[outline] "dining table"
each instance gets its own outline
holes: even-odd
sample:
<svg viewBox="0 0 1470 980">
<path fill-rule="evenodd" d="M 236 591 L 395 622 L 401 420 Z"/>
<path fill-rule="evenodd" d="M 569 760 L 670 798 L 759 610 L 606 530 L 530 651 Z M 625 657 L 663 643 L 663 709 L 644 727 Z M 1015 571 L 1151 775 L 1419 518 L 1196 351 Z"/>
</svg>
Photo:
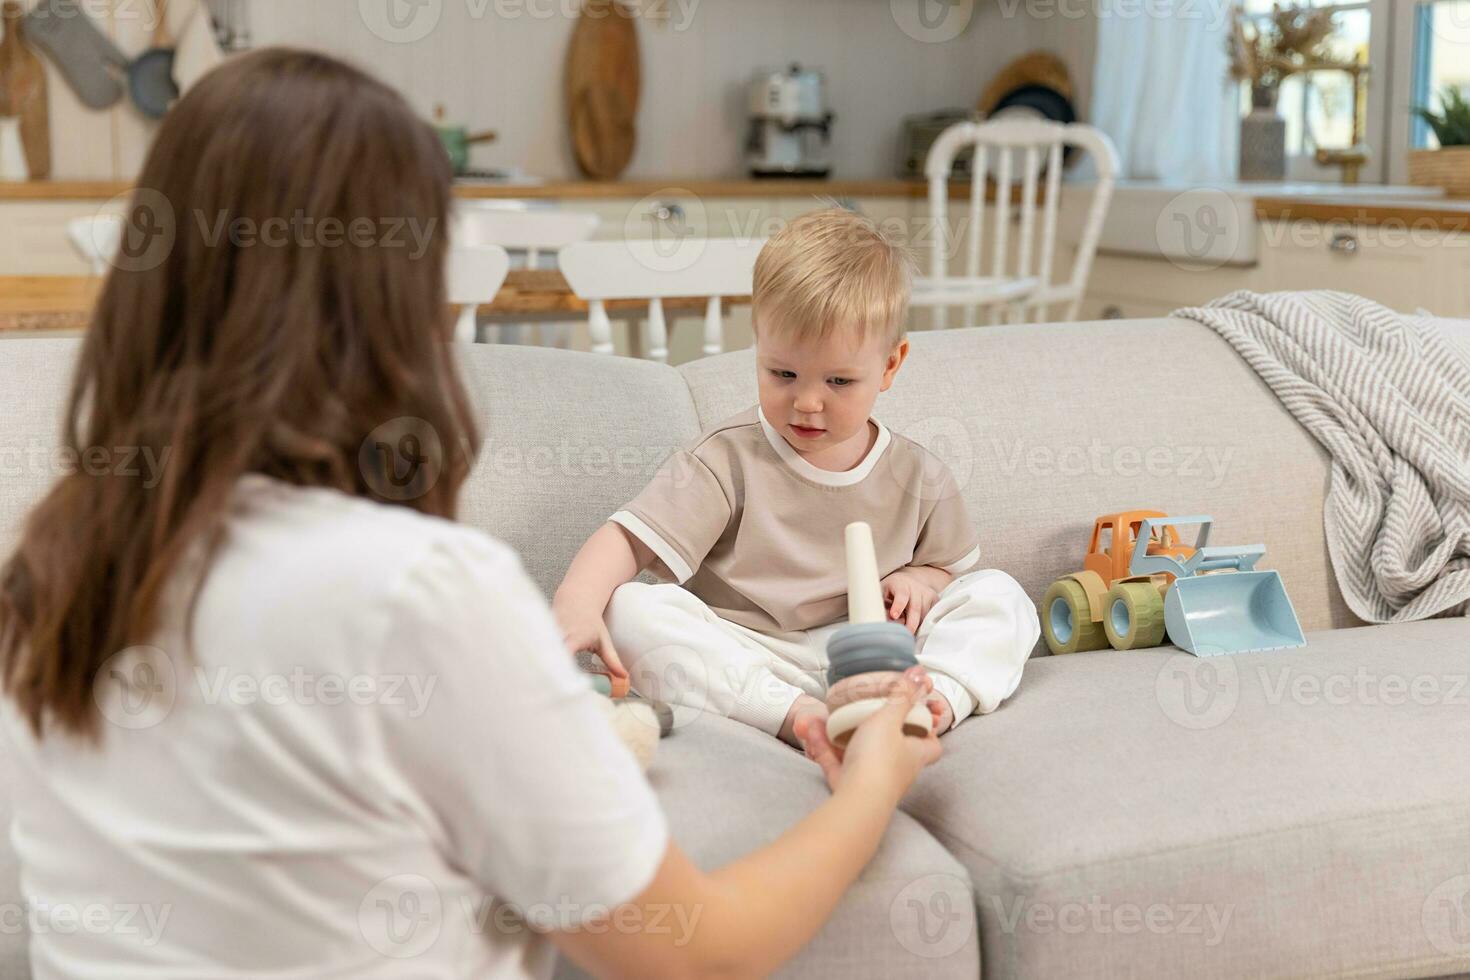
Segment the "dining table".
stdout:
<svg viewBox="0 0 1470 980">
<path fill-rule="evenodd" d="M 30 334 L 64 334 L 85 331 L 102 287 L 103 279 L 93 276 L 0 276 L 0 337 Z M 559 269 L 512 269 L 493 302 L 480 306 L 481 322 L 508 323 L 572 321 L 586 318 L 589 304 L 575 295 Z M 671 327 L 677 317 L 703 317 L 707 302 L 704 297 L 668 298 L 662 302 Z M 647 300 L 623 299 L 604 302 L 610 318 L 638 321 L 647 315 Z M 748 304 L 749 297 L 724 298 L 726 305 Z M 630 340 L 635 353 L 639 347 L 640 331 L 633 331 Z"/>
</svg>

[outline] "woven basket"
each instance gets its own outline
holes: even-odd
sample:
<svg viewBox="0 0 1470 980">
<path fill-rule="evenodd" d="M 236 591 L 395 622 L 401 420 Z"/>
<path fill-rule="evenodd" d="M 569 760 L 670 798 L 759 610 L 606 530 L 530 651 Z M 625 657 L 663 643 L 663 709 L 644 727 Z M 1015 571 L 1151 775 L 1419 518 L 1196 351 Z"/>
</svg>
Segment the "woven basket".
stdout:
<svg viewBox="0 0 1470 980">
<path fill-rule="evenodd" d="M 1461 197 L 1470 197 L 1470 146 L 1455 146 L 1444 148 L 1411 150 L 1408 155 L 1408 180 L 1412 185 L 1443 187 L 1450 196 Z"/>
</svg>

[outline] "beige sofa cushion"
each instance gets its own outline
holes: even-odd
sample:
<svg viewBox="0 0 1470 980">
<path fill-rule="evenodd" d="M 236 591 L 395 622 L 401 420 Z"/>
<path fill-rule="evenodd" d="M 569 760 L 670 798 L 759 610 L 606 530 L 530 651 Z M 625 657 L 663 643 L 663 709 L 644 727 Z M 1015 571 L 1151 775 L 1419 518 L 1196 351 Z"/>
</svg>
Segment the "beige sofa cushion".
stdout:
<svg viewBox="0 0 1470 980">
<path fill-rule="evenodd" d="M 528 570 L 549 599 L 581 544 L 599 525 L 643 489 L 666 457 L 700 432 L 689 391 L 677 372 L 668 366 L 620 357 L 602 357 L 551 349 L 497 345 L 465 345 L 460 352 L 460 369 L 473 397 L 484 442 L 480 458 L 462 496 L 460 519 L 500 537 L 518 550 Z"/>
<path fill-rule="evenodd" d="M 775 975 L 806 980 L 848 980 L 859 977 L 918 980 L 980 977 L 982 959 L 974 898 L 966 869 L 908 815 L 898 811 L 888 827 L 879 848 L 817 936 Z M 680 725 L 660 746 L 648 775 L 668 815 L 672 836 L 698 866 L 711 871 L 769 844 L 830 798 L 818 768 L 794 750 L 752 727 L 716 715 L 678 714 Z M 564 961 L 558 972 L 559 979 L 585 976 Z"/>
<path fill-rule="evenodd" d="M 1470 743 L 1470 665 L 1463 619 L 1310 633 L 1307 648 L 1200 660 L 1168 649 L 1033 658 L 1017 694 L 994 714 L 973 719 L 944 739 L 945 756 L 923 775 L 902 806 L 969 868 L 977 895 L 987 980 L 1050 976 L 1261 977 L 1433 976 L 1470 970 L 1470 862 L 1470 790 L 1464 746 Z"/>
<path fill-rule="evenodd" d="M 1267 544 L 1260 567 L 1279 569 L 1306 630 L 1358 624 L 1342 600 L 1330 568 L 1321 519 L 1328 472 L 1326 454 L 1237 355 L 1209 329 L 1192 321 L 1157 319 L 973 328 L 911 334 L 912 352 L 890 392 L 880 396 L 875 412 L 888 426 L 928 446 L 950 463 L 981 535 L 982 565 L 1007 570 L 1038 602 L 1052 580 L 1080 568 L 1094 518 L 1107 512 L 1151 506 L 1169 513 L 1210 513 L 1215 521 L 1214 544 Z M 753 353 L 743 350 L 682 366 L 704 426 L 756 400 Z"/>
</svg>

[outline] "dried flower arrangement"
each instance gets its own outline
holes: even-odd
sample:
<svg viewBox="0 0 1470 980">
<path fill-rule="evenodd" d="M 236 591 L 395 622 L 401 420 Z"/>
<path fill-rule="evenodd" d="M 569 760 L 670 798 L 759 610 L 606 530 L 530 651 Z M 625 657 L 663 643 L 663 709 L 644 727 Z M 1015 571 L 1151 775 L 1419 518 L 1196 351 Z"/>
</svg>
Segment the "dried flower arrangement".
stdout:
<svg viewBox="0 0 1470 980">
<path fill-rule="evenodd" d="M 1329 42 L 1335 31 L 1331 10 L 1274 5 L 1264 22 L 1244 14 L 1238 7 L 1233 12 L 1233 30 L 1227 41 L 1227 49 L 1231 59 L 1230 76 L 1235 81 L 1247 81 L 1251 84 L 1253 106 L 1274 108 L 1281 83 L 1291 75 L 1323 69 L 1350 69 L 1355 63 L 1332 58 Z"/>
</svg>

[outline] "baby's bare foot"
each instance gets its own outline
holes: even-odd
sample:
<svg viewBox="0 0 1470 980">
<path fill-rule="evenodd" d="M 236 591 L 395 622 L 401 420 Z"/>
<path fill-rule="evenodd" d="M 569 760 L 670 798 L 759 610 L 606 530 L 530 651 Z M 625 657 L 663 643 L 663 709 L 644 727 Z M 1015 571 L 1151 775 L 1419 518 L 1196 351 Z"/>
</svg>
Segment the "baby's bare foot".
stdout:
<svg viewBox="0 0 1470 980">
<path fill-rule="evenodd" d="M 827 713 L 826 705 L 811 696 L 803 694 L 794 701 L 789 709 L 778 734 L 780 739 L 798 750 L 804 750 L 804 740 L 797 732 L 797 723 L 801 718 L 809 717 L 826 719 Z"/>
<path fill-rule="evenodd" d="M 934 717 L 934 732 L 938 735 L 942 736 L 952 729 L 955 723 L 955 717 L 952 707 L 945 696 L 936 691 L 927 702 Z"/>
</svg>

